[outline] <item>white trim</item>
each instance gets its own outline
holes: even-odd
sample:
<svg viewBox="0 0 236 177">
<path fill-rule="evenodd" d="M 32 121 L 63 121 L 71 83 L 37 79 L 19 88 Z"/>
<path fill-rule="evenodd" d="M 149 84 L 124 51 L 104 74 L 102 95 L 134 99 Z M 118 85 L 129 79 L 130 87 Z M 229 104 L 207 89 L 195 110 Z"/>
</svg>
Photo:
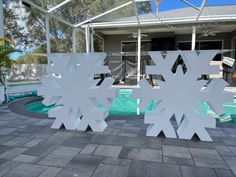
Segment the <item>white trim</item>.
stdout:
<svg viewBox="0 0 236 177">
<path fill-rule="evenodd" d="M 196 6 L 186 0 L 181 0 L 181 1 L 194 8 L 194 9 L 199 11 L 200 9 Z"/>
<path fill-rule="evenodd" d="M 71 1 L 72 0 L 67 0 L 63 1 L 63 2 L 48 10 L 47 12 L 50 13 L 61 7 Z"/>
<path fill-rule="evenodd" d="M 50 29 L 49 16 L 47 13 L 45 16 L 46 18 L 46 22 L 45 20 L 46 26 L 46 34 L 47 48 L 47 54 L 51 53 L 51 49 L 50 36 Z"/>
<path fill-rule="evenodd" d="M 192 29 L 192 37 L 191 46 L 191 50 L 195 50 L 196 38 L 196 26 L 193 26 Z"/>
<path fill-rule="evenodd" d="M 75 53 L 77 52 L 77 28 L 73 28 L 72 35 L 72 52 Z"/>
<path fill-rule="evenodd" d="M 89 53 L 90 51 L 90 27 L 89 26 L 85 28 L 85 32 L 86 46 L 86 52 Z"/>
<path fill-rule="evenodd" d="M 155 25 L 163 25 L 163 23 L 174 24 L 187 24 L 192 23 L 194 24 L 204 22 L 214 22 L 221 21 L 219 22 L 226 21 L 236 21 L 236 14 L 231 14 L 233 15 L 219 15 L 207 16 L 203 16 L 199 17 L 198 21 L 196 23 L 196 18 L 192 17 L 186 17 L 170 18 L 162 19 L 162 21 L 157 21 L 156 19 L 144 20 L 140 20 L 140 24 L 141 26 L 145 26 L 150 25 L 148 26 Z M 128 20 L 130 21 L 124 21 L 110 22 L 92 23 L 93 27 L 100 28 L 122 27 L 127 27 L 138 26 L 138 24 L 137 22 L 133 20 Z M 85 28 L 88 24 L 80 26 L 83 28 Z"/>
<path fill-rule="evenodd" d="M 141 74 L 140 72 L 141 70 L 141 41 L 142 43 L 141 37 L 142 39 L 141 33 L 141 29 L 138 29 L 138 48 L 137 55 L 138 59 L 137 64 L 137 83 L 139 83 Z"/>
<path fill-rule="evenodd" d="M 0 38 L 3 38 L 4 36 L 4 21 L 3 6 L 3 2 L 4 1 L 0 0 Z"/>
</svg>

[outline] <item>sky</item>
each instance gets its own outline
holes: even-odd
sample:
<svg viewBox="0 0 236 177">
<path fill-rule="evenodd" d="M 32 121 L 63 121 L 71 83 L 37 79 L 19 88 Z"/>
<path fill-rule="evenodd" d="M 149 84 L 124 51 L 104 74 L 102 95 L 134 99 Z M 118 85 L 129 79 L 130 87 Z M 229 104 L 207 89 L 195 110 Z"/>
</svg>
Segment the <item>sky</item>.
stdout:
<svg viewBox="0 0 236 177">
<path fill-rule="evenodd" d="M 169 10 L 178 8 L 189 7 L 189 6 L 184 3 L 180 0 L 160 0 L 159 11 Z M 217 5 L 230 4 L 236 4 L 236 0 L 207 0 L 207 6 Z M 202 2 L 202 0 L 189 0 L 187 1 L 197 6 L 200 6 Z M 154 6 L 155 3 L 155 0 L 152 0 Z"/>
<path fill-rule="evenodd" d="M 159 11 L 163 11 L 168 10 L 179 8 L 189 7 L 188 5 L 184 3 L 180 0 L 160 0 Z M 236 4 L 236 0 L 207 0 L 207 6 L 218 5 L 235 4 Z M 200 6 L 202 2 L 202 0 L 186 0 L 196 6 Z M 23 55 L 19 53 L 15 53 L 11 55 L 11 58 L 15 59 L 21 55 Z M 155 1 L 157 0 L 151 0 L 152 4 L 153 11 L 155 11 Z M 28 52 L 33 51 L 28 49 Z"/>
</svg>

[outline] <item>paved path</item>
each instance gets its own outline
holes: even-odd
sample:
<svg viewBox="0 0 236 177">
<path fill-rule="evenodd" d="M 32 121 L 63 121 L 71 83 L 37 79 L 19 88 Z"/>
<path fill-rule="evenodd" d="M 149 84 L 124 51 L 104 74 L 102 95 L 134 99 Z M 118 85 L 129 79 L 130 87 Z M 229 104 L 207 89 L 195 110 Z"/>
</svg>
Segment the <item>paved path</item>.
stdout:
<svg viewBox="0 0 236 177">
<path fill-rule="evenodd" d="M 214 141 L 212 142 L 189 141 L 172 139 L 145 137 L 145 131 L 147 126 L 143 124 L 142 118 L 138 117 L 125 120 L 108 120 L 108 127 L 104 133 L 99 133 L 58 130 L 53 130 L 49 128 L 53 120 L 31 118 L 13 113 L 5 106 L 0 106 L 0 176 L 7 177 L 76 177 L 178 177 L 231 177 L 236 176 L 236 126 L 218 127 L 217 129 L 209 131 Z"/>
</svg>

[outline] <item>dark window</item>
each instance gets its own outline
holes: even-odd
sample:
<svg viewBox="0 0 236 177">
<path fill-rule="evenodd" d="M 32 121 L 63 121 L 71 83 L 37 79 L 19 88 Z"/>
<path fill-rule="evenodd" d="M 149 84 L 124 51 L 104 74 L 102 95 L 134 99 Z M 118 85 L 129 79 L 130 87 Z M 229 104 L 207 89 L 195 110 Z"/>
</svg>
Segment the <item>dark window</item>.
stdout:
<svg viewBox="0 0 236 177">
<path fill-rule="evenodd" d="M 177 47 L 179 51 L 180 50 L 191 50 L 192 46 L 191 48 L 192 44 L 191 42 L 179 42 Z M 199 42 L 196 42 L 195 47 L 196 50 L 199 50 Z"/>
<path fill-rule="evenodd" d="M 200 42 L 200 50 L 222 50 L 222 41 L 203 41 L 205 42 Z M 214 61 L 221 61 L 222 59 L 222 54 L 219 54 L 215 56 L 213 60 Z"/>
<path fill-rule="evenodd" d="M 196 42 L 196 48 L 194 49 L 199 50 L 222 50 L 222 41 L 201 41 L 203 42 L 199 41 L 201 42 Z M 178 45 L 178 49 L 181 50 L 191 50 L 191 42 L 179 42 Z M 222 59 L 222 54 L 219 54 L 214 57 L 213 61 L 221 61 Z"/>
</svg>

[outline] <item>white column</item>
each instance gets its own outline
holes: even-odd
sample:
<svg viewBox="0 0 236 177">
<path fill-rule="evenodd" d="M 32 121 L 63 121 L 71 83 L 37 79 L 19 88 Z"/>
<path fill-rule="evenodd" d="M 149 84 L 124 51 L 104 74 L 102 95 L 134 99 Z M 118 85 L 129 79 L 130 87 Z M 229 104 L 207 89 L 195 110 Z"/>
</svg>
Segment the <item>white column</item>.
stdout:
<svg viewBox="0 0 236 177">
<path fill-rule="evenodd" d="M 50 15 L 46 14 L 46 34 L 47 48 L 47 54 L 51 53 L 50 36 L 50 29 L 49 20 L 49 16 Z"/>
<path fill-rule="evenodd" d="M 192 50 L 195 50 L 196 40 L 196 26 L 193 26 L 192 29 Z"/>
<path fill-rule="evenodd" d="M 88 25 L 85 29 L 86 45 L 86 52 L 89 53 L 90 51 L 90 36 L 89 38 L 90 34 L 90 29 Z"/>
<path fill-rule="evenodd" d="M 137 82 L 141 81 L 140 80 L 140 76 L 141 64 L 141 29 L 138 29 L 138 54 L 137 52 L 138 56 L 137 71 Z"/>
<path fill-rule="evenodd" d="M 91 36 L 91 52 L 94 52 L 94 35 L 92 31 Z"/>
<path fill-rule="evenodd" d="M 4 21 L 3 6 L 3 2 L 4 1 L 0 0 L 0 37 L 3 38 L 4 36 Z"/>
<path fill-rule="evenodd" d="M 73 28 L 72 35 L 72 52 L 75 53 L 77 52 L 77 28 Z"/>
</svg>

